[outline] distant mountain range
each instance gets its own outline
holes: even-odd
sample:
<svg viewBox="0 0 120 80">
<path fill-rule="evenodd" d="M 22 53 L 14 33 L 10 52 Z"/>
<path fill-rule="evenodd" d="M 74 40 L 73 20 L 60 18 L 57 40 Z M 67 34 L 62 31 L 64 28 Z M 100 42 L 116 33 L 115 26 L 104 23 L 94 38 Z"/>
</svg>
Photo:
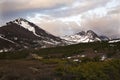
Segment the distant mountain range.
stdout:
<svg viewBox="0 0 120 80">
<path fill-rule="evenodd" d="M 20 19 L 17 19 L 13 21 L 11 21 L 7 23 L 4 26 L 0 27 L 0 52 L 5 52 L 13 50 L 17 50 L 28 49 L 35 48 L 33 49 L 43 48 L 59 46 L 69 45 L 71 44 L 84 43 L 100 41 L 109 41 L 110 39 L 108 37 L 104 36 L 99 36 L 94 32 L 91 30 L 85 31 L 87 32 L 83 31 L 82 31 L 73 35 L 68 35 L 60 37 L 57 37 L 49 33 L 42 29 L 38 26 L 33 23 L 28 21 L 28 20 L 22 18 L 18 18 Z"/>
<path fill-rule="evenodd" d="M 108 37 L 104 36 L 99 36 L 94 32 L 91 30 L 87 30 L 89 31 L 84 32 L 86 31 L 82 31 L 73 35 L 67 35 L 60 38 L 64 39 L 68 41 L 71 41 L 75 43 L 84 43 L 91 42 L 102 41 L 106 41 L 110 40 Z"/>
</svg>

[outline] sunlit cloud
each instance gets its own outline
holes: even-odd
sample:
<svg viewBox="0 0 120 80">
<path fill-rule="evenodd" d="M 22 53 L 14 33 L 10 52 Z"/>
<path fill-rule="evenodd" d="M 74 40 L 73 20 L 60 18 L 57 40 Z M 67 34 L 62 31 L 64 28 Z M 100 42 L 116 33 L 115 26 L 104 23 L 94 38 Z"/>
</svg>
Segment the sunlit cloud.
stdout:
<svg viewBox="0 0 120 80">
<path fill-rule="evenodd" d="M 120 0 L 8 0 L 1 0 L 0 3 L 0 8 L 2 8 L 3 18 L 3 23 L 7 21 L 12 20 L 16 18 L 21 17 L 25 18 L 30 21 L 35 23 L 36 24 L 40 27 L 55 35 L 61 36 L 62 35 L 71 34 L 84 30 L 90 30 L 88 29 L 94 30 L 101 35 L 105 34 L 106 35 L 112 37 L 116 37 L 116 36 L 120 37 L 120 18 L 117 17 L 120 17 Z M 3 6 L 6 5 L 8 6 Z"/>
</svg>

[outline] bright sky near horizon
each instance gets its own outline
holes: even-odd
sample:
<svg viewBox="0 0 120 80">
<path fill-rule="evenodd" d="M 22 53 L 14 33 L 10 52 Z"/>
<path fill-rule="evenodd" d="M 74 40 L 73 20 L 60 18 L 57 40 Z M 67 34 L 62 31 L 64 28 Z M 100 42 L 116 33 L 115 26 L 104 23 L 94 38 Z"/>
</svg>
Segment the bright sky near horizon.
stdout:
<svg viewBox="0 0 120 80">
<path fill-rule="evenodd" d="M 0 21 L 1 25 L 3 25 L 7 22 L 15 19 L 21 17 L 26 19 L 36 24 L 42 28 L 48 31 L 53 34 L 60 36 L 61 35 L 70 34 L 84 30 L 93 30 L 97 33 L 103 35 L 103 34 L 108 36 L 111 37 L 120 37 L 120 0 L 0 0 L 0 14 L 1 18 Z"/>
</svg>

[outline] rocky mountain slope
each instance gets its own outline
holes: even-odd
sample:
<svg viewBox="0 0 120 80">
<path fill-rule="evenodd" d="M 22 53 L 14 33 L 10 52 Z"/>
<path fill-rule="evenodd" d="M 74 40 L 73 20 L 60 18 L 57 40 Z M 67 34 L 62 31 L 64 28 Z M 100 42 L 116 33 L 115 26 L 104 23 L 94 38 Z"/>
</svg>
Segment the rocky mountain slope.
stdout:
<svg viewBox="0 0 120 80">
<path fill-rule="evenodd" d="M 87 32 L 83 31 L 82 31 L 72 35 L 68 35 L 60 37 L 57 37 L 42 29 L 38 26 L 33 23 L 28 21 L 28 20 L 22 18 L 18 18 L 20 19 L 17 19 L 13 21 L 11 21 L 7 23 L 4 26 L 0 27 L 0 52 L 4 52 L 14 50 L 31 49 L 31 48 L 33 49 L 44 48 L 60 46 L 68 45 L 72 44 L 83 43 L 93 42 L 102 41 L 113 41 L 108 38 L 109 37 L 104 36 L 100 36 L 93 31 L 91 30 L 85 31 Z M 115 42 L 114 40 L 113 42 Z"/>
<path fill-rule="evenodd" d="M 6 23 L 7 24 L 1 27 L 0 28 L 0 39 L 1 45 L 5 45 L 0 47 L 2 48 L 0 49 L 5 48 L 7 47 L 3 47 L 7 45 L 5 44 L 4 43 L 9 43 L 9 46 L 11 46 L 11 44 L 15 46 L 17 45 L 18 46 L 24 48 L 43 48 L 56 46 L 60 45 L 64 45 L 64 40 L 60 39 L 60 38 L 53 35 L 47 32 L 31 22 L 28 21 L 22 18 L 18 18 L 20 19 L 17 19 L 13 21 Z M 2 43 L 3 40 L 5 42 L 3 43 Z"/>
<path fill-rule="evenodd" d="M 71 41 L 75 43 L 86 43 L 91 42 L 102 41 L 109 40 L 109 38 L 105 36 L 99 36 L 94 32 L 91 30 L 87 30 L 89 31 L 84 32 L 86 31 L 82 31 L 73 35 L 67 35 L 60 38 L 64 39 L 68 41 Z"/>
</svg>

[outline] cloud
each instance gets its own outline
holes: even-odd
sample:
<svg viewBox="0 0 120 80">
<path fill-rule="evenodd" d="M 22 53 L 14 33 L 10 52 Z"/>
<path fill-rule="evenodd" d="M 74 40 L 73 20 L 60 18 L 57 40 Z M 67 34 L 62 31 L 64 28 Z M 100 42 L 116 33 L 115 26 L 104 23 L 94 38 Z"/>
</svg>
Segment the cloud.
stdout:
<svg viewBox="0 0 120 80">
<path fill-rule="evenodd" d="M 118 6 L 114 8 L 109 11 L 108 14 L 120 14 L 120 6 Z"/>
<path fill-rule="evenodd" d="M 35 16 L 31 18 L 32 17 L 28 18 L 28 19 L 35 22 L 37 24 L 44 29 L 49 31 L 49 32 L 54 34 L 57 35 L 61 35 L 70 34 L 84 30 L 90 30 L 88 29 L 96 31 L 99 35 L 106 35 L 110 37 L 120 37 L 120 19 L 117 17 L 120 17 L 120 14 L 117 12 L 119 12 L 118 5 L 107 5 L 113 3 L 114 2 L 109 2 L 107 3 L 106 4 L 106 5 L 97 7 L 92 9 L 87 10 L 83 12 L 75 14 L 72 13 L 72 15 L 68 16 L 57 17 L 49 15 L 50 14 L 46 15 L 40 14 L 39 13 L 35 14 Z M 114 12 L 113 14 L 113 10 L 115 10 Z"/>
<path fill-rule="evenodd" d="M 120 37 L 120 18 L 119 20 L 120 14 L 120 1 L 118 0 L 1 0 L 0 3 L 0 8 L 2 13 L 3 18 L 0 22 L 4 23 L 2 22 L 8 21 L 12 19 L 12 20 L 16 18 L 21 17 L 25 18 L 36 24 L 47 31 L 56 35 L 61 35 L 70 34 L 84 30 L 89 30 L 89 29 L 93 30 L 99 34 L 101 35 L 104 34 L 111 37 L 116 37 L 116 36 Z M 5 6 L 6 5 L 8 6 Z"/>
<path fill-rule="evenodd" d="M 119 33 L 120 35 L 120 19 L 117 17 L 120 17 L 120 14 L 117 15 L 111 15 L 99 18 L 89 19 L 85 21 L 85 22 L 81 25 L 88 26 L 84 28 L 87 29 L 91 29 L 97 32 L 102 35 L 106 35 L 110 37 L 120 37 Z"/>
<path fill-rule="evenodd" d="M 65 21 L 65 19 L 63 20 L 62 18 L 58 18 L 52 17 L 48 15 L 36 14 L 35 16 L 31 18 L 32 17 L 27 17 L 28 20 L 35 23 L 36 24 L 40 27 L 55 35 L 59 36 L 64 35 L 70 34 L 74 33 L 74 31 L 72 27 L 73 25 L 75 29 L 75 25 L 77 29 L 78 25 L 74 22 L 73 21 L 72 19 L 68 21 L 67 17 Z"/>
<path fill-rule="evenodd" d="M 120 14 L 113 14 L 101 17 L 98 17 L 94 15 L 89 18 L 81 15 L 74 16 L 63 18 L 56 18 L 46 15 L 39 15 L 37 14 L 36 16 L 32 18 L 29 18 L 27 19 L 35 23 L 41 27 L 42 28 L 46 30 L 55 35 L 59 35 L 59 36 L 68 34 L 72 34 L 83 30 L 92 30 L 96 31 L 99 35 L 106 35 L 110 37 L 120 37 L 120 19 L 117 17 L 120 17 Z"/>
<path fill-rule="evenodd" d="M 103 5 L 110 1 L 111 0 L 96 0 L 98 1 L 94 0 L 8 0 L 10 1 L 6 0 L 2 0 L 0 4 L 0 8 L 1 8 L 3 13 L 6 13 L 20 11 L 18 12 L 23 11 L 36 11 L 34 10 L 39 11 L 48 11 L 48 13 L 53 13 L 51 14 L 58 15 L 55 13 L 59 13 L 60 15 L 60 16 L 77 14 L 88 10 L 94 8 L 95 8 L 99 6 Z"/>
<path fill-rule="evenodd" d="M 73 3 L 71 2 L 75 0 L 68 0 L 70 1 L 66 0 L 4 0 L 0 2 L 0 6 L 4 11 L 8 11 L 11 10 L 9 11 L 19 10 L 34 9 L 38 8 L 42 9 L 46 9 L 49 8 L 47 9 L 52 8 L 58 6 L 62 6 L 67 5 Z"/>
</svg>

